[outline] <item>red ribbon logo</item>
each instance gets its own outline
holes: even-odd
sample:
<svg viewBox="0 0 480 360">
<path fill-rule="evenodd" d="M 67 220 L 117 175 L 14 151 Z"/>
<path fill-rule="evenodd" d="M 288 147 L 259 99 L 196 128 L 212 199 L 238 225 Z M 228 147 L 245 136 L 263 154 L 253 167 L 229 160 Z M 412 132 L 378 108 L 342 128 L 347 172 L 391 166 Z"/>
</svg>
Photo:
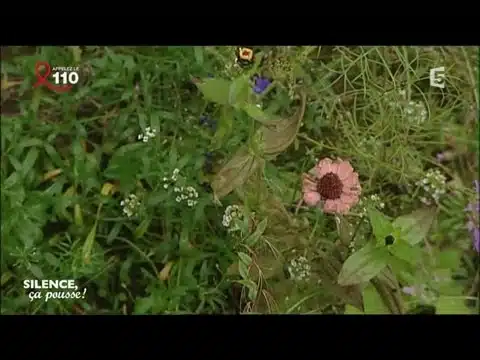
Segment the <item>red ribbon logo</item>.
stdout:
<svg viewBox="0 0 480 360">
<path fill-rule="evenodd" d="M 46 79 L 50 76 L 51 72 L 51 68 L 48 62 L 40 61 L 35 63 L 35 75 L 37 78 L 37 82 L 32 86 L 35 88 L 42 85 L 47 87 L 51 90 L 57 92 L 64 92 L 69 91 L 72 87 L 72 85 L 56 85 L 51 83 Z M 45 74 L 43 75 L 40 74 L 40 68 L 43 66 L 45 69 Z"/>
</svg>

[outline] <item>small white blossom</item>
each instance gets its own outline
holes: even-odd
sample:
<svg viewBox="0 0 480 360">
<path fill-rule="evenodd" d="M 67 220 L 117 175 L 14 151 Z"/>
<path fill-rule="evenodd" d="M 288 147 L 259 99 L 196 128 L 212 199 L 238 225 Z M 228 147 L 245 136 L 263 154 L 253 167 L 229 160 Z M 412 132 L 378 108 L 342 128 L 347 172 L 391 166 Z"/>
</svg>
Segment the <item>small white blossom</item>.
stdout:
<svg viewBox="0 0 480 360">
<path fill-rule="evenodd" d="M 141 140 L 146 143 L 147 142 L 152 138 L 154 138 L 156 135 L 156 130 L 151 128 L 152 127 L 148 127 L 145 129 L 145 133 L 142 133 L 137 136 L 137 140 Z"/>
<path fill-rule="evenodd" d="M 188 207 L 192 207 L 196 205 L 197 204 L 197 200 L 193 200 L 194 198 L 198 198 L 198 193 L 193 186 L 189 186 L 185 188 L 183 187 L 176 187 L 174 188 L 174 192 L 178 194 L 176 197 L 176 201 L 178 202 L 182 202 L 183 200 L 187 200 L 187 205 Z M 175 172 L 173 173 L 179 173 L 177 172 L 173 171 Z"/>
<path fill-rule="evenodd" d="M 397 91 L 397 99 L 390 101 L 389 104 L 393 108 L 401 110 L 409 123 L 420 124 L 426 121 L 428 117 L 428 111 L 426 106 L 423 101 L 417 101 L 409 100 L 405 89 Z M 393 99 L 394 92 L 388 95 Z"/>
<path fill-rule="evenodd" d="M 228 228 L 232 231 L 238 230 L 239 229 L 237 225 L 236 224 L 232 224 L 232 221 L 234 221 L 234 219 L 242 219 L 243 217 L 243 213 L 241 209 L 238 205 L 229 205 L 225 210 L 223 217 L 222 223 L 224 227 Z"/>
<path fill-rule="evenodd" d="M 123 213 L 124 213 L 128 216 L 126 217 L 130 217 L 134 216 L 140 206 L 140 201 L 139 201 L 137 196 L 133 194 L 129 194 L 125 199 L 120 202 L 120 204 L 123 208 Z"/>
<path fill-rule="evenodd" d="M 301 281 L 308 280 L 311 275 L 311 266 L 308 260 L 303 256 L 299 257 L 291 260 L 288 267 L 288 271 L 292 280 L 297 281 Z"/>
<path fill-rule="evenodd" d="M 421 202 L 429 206 L 432 203 L 431 198 L 434 202 L 438 203 L 443 195 L 446 193 L 446 177 L 437 169 L 429 169 L 426 174 L 424 178 L 416 182 L 416 185 L 423 190 L 423 194 L 419 197 Z"/>
<path fill-rule="evenodd" d="M 381 200 L 380 196 L 376 194 L 373 194 L 369 196 L 359 200 L 357 207 L 359 209 L 358 212 L 360 216 L 362 218 L 366 216 L 367 212 L 367 205 L 373 206 L 374 207 L 380 210 L 385 208 L 385 203 L 381 201 Z"/>
</svg>

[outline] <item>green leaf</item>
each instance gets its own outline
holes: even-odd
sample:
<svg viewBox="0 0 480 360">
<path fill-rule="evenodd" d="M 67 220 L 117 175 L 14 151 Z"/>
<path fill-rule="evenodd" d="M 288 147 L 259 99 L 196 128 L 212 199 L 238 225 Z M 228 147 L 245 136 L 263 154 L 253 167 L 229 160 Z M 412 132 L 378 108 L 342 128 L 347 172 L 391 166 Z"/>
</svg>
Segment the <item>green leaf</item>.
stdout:
<svg viewBox="0 0 480 360">
<path fill-rule="evenodd" d="M 306 97 L 305 93 L 301 93 L 301 104 L 296 113 L 292 117 L 276 121 L 269 126 L 263 126 L 259 130 L 264 143 L 264 153 L 268 155 L 277 155 L 289 147 L 295 139 L 299 129 L 305 112 L 306 104 Z"/>
<path fill-rule="evenodd" d="M 248 266 L 252 263 L 252 259 L 248 254 L 241 252 L 239 252 L 238 255 L 241 261 L 242 262 L 246 265 Z"/>
<path fill-rule="evenodd" d="M 436 257 L 437 266 L 440 268 L 447 269 L 456 269 L 460 268 L 461 261 L 461 257 L 462 255 L 460 251 L 455 249 L 447 249 L 438 253 Z"/>
<path fill-rule="evenodd" d="M 203 95 L 206 100 L 222 105 L 230 105 L 229 101 L 230 87 L 232 82 L 224 79 L 213 78 L 204 78 L 199 81 L 195 81 L 196 86 Z"/>
<path fill-rule="evenodd" d="M 440 315 L 445 315 L 449 314 L 453 315 L 462 314 L 472 314 L 473 312 L 466 306 L 466 302 L 467 298 L 462 296 L 456 297 L 444 296 L 440 296 L 436 303 L 436 313 Z"/>
<path fill-rule="evenodd" d="M 389 250 L 392 255 L 408 263 L 413 266 L 416 266 L 421 260 L 422 253 L 420 248 L 412 246 L 401 238 L 395 240 L 394 244 L 388 247 Z"/>
<path fill-rule="evenodd" d="M 40 267 L 34 264 L 31 264 L 29 267 L 30 272 L 38 279 L 44 279 L 44 275 L 43 272 Z"/>
<path fill-rule="evenodd" d="M 241 105 L 241 109 L 247 113 L 247 115 L 259 122 L 269 127 L 272 123 L 270 117 L 261 109 L 255 105 L 250 103 L 244 103 Z"/>
<path fill-rule="evenodd" d="M 239 187 L 245 183 L 252 173 L 263 165 L 263 161 L 251 154 L 246 147 L 241 147 L 229 162 L 225 164 L 215 176 L 211 185 L 214 192 L 214 196 L 218 200 L 232 192 L 235 188 Z"/>
<path fill-rule="evenodd" d="M 148 229 L 150 225 L 151 221 L 151 219 L 146 219 L 142 221 L 135 230 L 134 233 L 134 239 L 137 239 L 142 238 L 145 233 Z"/>
<path fill-rule="evenodd" d="M 386 267 L 388 258 L 388 251 L 386 247 L 376 247 L 370 243 L 350 256 L 343 265 L 337 280 L 339 285 L 344 286 L 353 285 L 367 282 L 378 274 Z"/>
<path fill-rule="evenodd" d="M 417 244 L 425 239 L 433 223 L 434 218 L 436 213 L 435 209 L 431 208 L 426 208 L 424 209 L 420 209 L 415 211 L 410 214 L 401 216 L 396 219 L 393 223 L 394 226 L 399 229 L 401 234 L 404 239 L 412 245 Z"/>
<path fill-rule="evenodd" d="M 119 180 L 122 183 L 128 183 L 134 180 L 143 167 L 142 156 L 142 151 L 144 148 L 144 143 L 136 143 L 125 145 L 116 150 L 111 159 L 107 168 L 104 173 L 107 178 Z"/>
<path fill-rule="evenodd" d="M 372 225 L 373 232 L 378 245 L 385 246 L 385 237 L 392 234 L 394 232 L 394 228 L 389 219 L 382 213 L 373 207 L 367 207 L 367 211 L 371 225 Z"/>
<path fill-rule="evenodd" d="M 22 168 L 23 176 L 27 175 L 31 169 L 34 165 L 37 158 L 38 158 L 39 152 L 37 148 L 33 147 L 28 151 L 28 152 L 24 161 L 22 165 Z"/>
<path fill-rule="evenodd" d="M 213 148 L 221 148 L 224 139 L 228 137 L 231 133 L 233 128 L 233 121 L 234 117 L 233 108 L 229 107 L 223 107 L 220 113 L 219 122 L 215 133 L 213 143 L 214 141 Z"/>
<path fill-rule="evenodd" d="M 151 295 L 150 297 L 136 299 L 135 304 L 135 313 L 138 314 L 148 314 L 153 307 L 154 303 L 154 299 Z"/>
<path fill-rule="evenodd" d="M 383 301 L 381 297 L 373 285 L 369 284 L 363 291 L 363 298 L 364 302 L 365 314 L 389 314 L 391 313 Z"/>
<path fill-rule="evenodd" d="M 258 225 L 253 233 L 245 239 L 245 244 L 249 246 L 253 246 L 259 239 L 262 236 L 266 229 L 268 221 L 268 218 L 264 218 Z"/>
<path fill-rule="evenodd" d="M 248 75 L 242 75 L 236 79 L 230 84 L 229 91 L 229 99 L 228 101 L 230 105 L 237 107 L 246 102 L 248 98 L 250 91 L 250 81 Z"/>
</svg>

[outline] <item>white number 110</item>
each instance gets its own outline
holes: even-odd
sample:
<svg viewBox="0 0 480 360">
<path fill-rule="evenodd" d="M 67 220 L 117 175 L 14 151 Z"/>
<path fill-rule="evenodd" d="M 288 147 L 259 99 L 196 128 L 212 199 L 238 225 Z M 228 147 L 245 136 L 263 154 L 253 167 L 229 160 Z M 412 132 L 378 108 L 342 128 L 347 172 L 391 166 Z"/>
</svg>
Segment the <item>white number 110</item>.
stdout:
<svg viewBox="0 0 480 360">
<path fill-rule="evenodd" d="M 79 81 L 79 77 L 77 72 L 73 71 L 71 72 L 56 72 L 52 75 L 56 85 L 60 84 L 60 80 L 62 80 L 62 84 L 65 85 L 69 84 L 73 85 L 77 83 Z"/>
</svg>

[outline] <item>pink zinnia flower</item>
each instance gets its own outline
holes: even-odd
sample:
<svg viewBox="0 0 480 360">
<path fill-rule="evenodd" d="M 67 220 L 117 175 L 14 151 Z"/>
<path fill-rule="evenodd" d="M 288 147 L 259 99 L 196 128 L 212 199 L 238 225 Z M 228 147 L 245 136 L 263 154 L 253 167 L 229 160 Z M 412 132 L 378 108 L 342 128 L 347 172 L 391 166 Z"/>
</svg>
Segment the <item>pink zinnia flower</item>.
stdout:
<svg viewBox="0 0 480 360">
<path fill-rule="evenodd" d="M 358 175 L 348 161 L 343 161 L 340 159 L 333 161 L 328 158 L 324 158 L 307 174 L 303 174 L 303 199 L 308 206 L 317 206 L 327 213 L 339 213 L 344 214 L 348 212 L 352 206 L 358 202 L 361 191 Z"/>
</svg>

